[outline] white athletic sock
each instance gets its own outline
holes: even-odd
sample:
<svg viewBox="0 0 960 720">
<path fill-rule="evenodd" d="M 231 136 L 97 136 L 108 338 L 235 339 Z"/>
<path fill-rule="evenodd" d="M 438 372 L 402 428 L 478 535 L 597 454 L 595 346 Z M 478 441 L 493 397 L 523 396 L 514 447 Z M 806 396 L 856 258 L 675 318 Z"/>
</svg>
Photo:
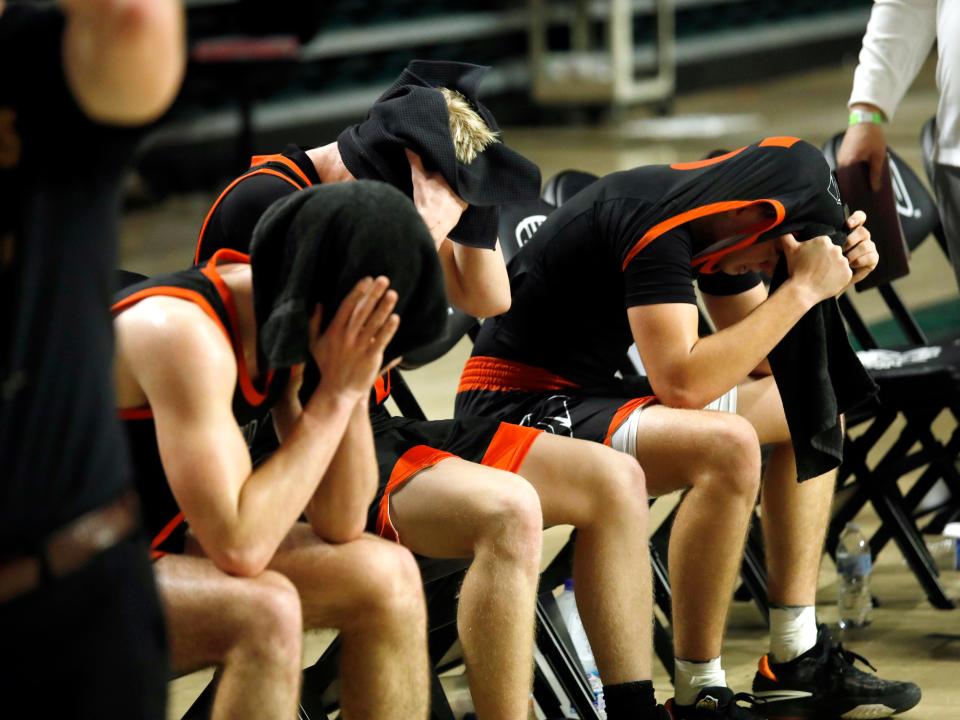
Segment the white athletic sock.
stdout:
<svg viewBox="0 0 960 720">
<path fill-rule="evenodd" d="M 788 662 L 801 655 L 816 644 L 818 631 L 814 606 L 770 606 L 770 654 L 775 662 L 781 663 Z"/>
<path fill-rule="evenodd" d="M 674 702 L 679 705 L 692 705 L 701 689 L 713 686 L 719 686 L 726 687 L 725 673 L 721 666 L 721 658 L 719 657 L 702 662 L 687 661 L 675 659 L 675 691 Z"/>
</svg>

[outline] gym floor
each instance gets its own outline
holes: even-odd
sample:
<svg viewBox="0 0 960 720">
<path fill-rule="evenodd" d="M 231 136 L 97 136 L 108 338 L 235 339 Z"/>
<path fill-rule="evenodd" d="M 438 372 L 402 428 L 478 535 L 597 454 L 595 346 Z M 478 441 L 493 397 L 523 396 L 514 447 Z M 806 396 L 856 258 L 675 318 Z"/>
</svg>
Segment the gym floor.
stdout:
<svg viewBox="0 0 960 720">
<path fill-rule="evenodd" d="M 819 145 L 844 126 L 852 69 L 851 65 L 803 73 L 760 83 L 726 87 L 679 97 L 672 117 L 662 118 L 631 112 L 597 127 L 506 128 L 504 139 L 539 164 L 545 179 L 564 169 L 575 168 L 601 174 L 645 164 L 693 160 L 718 147 L 733 149 L 767 135 L 796 135 Z M 871 587 L 879 602 L 871 627 L 845 637 L 845 644 L 869 659 L 885 677 L 913 680 L 923 688 L 922 704 L 906 715 L 913 720 L 929 720 L 960 717 L 960 693 L 955 684 L 960 661 L 960 610 L 942 611 L 932 608 L 893 543 L 877 559 Z M 219 187 L 207 193 L 171 198 L 156 206 L 127 213 L 122 224 L 122 268 L 150 274 L 182 269 L 189 263 L 199 226 Z M 927 242 L 912 255 L 910 275 L 894 284 L 911 309 L 930 308 L 933 318 L 957 318 L 958 292 L 952 273 L 935 242 Z M 759 614 L 751 603 L 734 603 L 723 653 L 729 684 L 737 690 L 748 690 L 759 655 L 766 650 L 766 632 Z M 931 62 L 904 100 L 887 134 L 891 146 L 923 177 L 918 137 L 922 124 L 935 112 L 937 97 Z M 430 418 L 450 417 L 457 378 L 470 349 L 465 341 L 428 369 L 405 374 Z M 179 718 L 208 680 L 210 672 L 200 672 L 171 682 L 170 718 Z M 831 562 L 822 563 L 818 613 L 824 622 L 836 621 L 836 576 Z M 853 300 L 869 323 L 885 319 L 884 306 L 875 292 L 854 295 Z M 310 634 L 305 662 L 312 663 L 332 636 L 328 631 Z M 570 528 L 557 528 L 548 532 L 545 561 L 559 549 Z M 448 678 L 456 707 L 470 707 L 461 678 Z M 655 662 L 655 682 L 661 702 L 673 694 L 666 676 Z M 960 597 L 960 571 L 944 572 L 943 581 L 952 597 Z M 939 438 L 946 438 L 957 427 L 954 419 L 942 416 L 934 427 Z M 655 523 L 667 514 L 675 498 L 662 498 L 652 508 Z M 868 531 L 879 525 L 875 515 L 866 509 L 858 519 Z M 906 489 L 915 475 L 900 480 Z M 884 439 L 892 443 L 895 428 Z"/>
</svg>

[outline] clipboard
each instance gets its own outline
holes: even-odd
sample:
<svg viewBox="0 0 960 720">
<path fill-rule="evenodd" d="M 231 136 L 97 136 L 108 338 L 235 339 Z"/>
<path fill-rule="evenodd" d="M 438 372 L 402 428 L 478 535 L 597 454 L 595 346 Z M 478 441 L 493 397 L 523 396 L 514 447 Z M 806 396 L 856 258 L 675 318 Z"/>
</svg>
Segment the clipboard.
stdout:
<svg viewBox="0 0 960 720">
<path fill-rule="evenodd" d="M 880 191 L 874 192 L 870 185 L 868 164 L 863 162 L 840 168 L 836 172 L 841 197 L 845 205 L 850 211 L 861 210 L 867 214 L 866 225 L 877 248 L 879 259 L 877 267 L 855 286 L 858 292 L 884 285 L 909 274 L 909 250 L 902 229 L 896 207 L 888 159 L 883 165 Z"/>
</svg>

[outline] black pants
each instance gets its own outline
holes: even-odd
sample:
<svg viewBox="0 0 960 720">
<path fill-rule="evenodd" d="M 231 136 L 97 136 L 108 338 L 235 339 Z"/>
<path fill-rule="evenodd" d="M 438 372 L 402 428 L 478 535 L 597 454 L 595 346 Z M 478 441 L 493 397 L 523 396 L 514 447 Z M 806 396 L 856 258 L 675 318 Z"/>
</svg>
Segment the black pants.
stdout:
<svg viewBox="0 0 960 720">
<path fill-rule="evenodd" d="M 168 674 L 164 626 L 146 545 L 140 537 L 123 541 L 98 556 L 74 574 L 46 582 L 39 589 L 0 605 L 0 646 L 4 668 L 0 676 L 0 697 L 6 708 L 21 707 L 24 717 L 55 717 L 139 720 L 164 720 Z"/>
</svg>

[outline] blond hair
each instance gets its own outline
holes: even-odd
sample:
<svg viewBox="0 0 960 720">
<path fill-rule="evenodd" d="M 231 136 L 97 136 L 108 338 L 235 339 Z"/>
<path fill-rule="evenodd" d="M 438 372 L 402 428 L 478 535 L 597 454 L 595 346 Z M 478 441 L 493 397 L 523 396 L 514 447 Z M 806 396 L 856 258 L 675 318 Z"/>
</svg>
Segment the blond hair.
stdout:
<svg viewBox="0 0 960 720">
<path fill-rule="evenodd" d="M 485 122 L 461 93 L 447 88 L 438 88 L 446 102 L 449 119 L 449 126 L 457 160 L 462 163 L 469 164 L 492 143 L 499 142 L 498 134 L 490 129 Z"/>
</svg>

